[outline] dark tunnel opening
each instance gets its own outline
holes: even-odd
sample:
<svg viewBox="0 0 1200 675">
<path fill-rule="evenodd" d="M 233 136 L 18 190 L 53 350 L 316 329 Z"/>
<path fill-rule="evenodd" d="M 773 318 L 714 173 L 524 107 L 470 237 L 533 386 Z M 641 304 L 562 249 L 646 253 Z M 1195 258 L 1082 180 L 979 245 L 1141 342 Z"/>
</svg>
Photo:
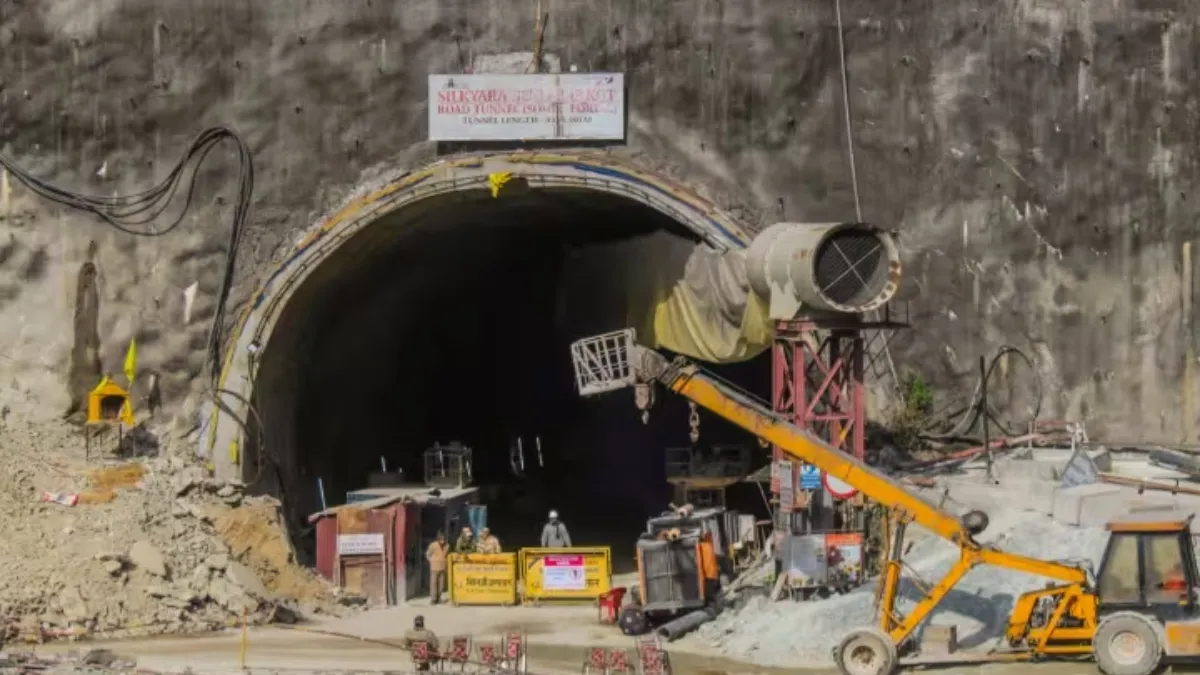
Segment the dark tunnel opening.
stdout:
<svg viewBox="0 0 1200 675">
<path fill-rule="evenodd" d="M 579 337 L 637 324 L 655 304 L 654 287 L 668 287 L 681 276 L 687 256 L 699 240 L 688 228 L 644 204 L 607 193 L 579 190 L 507 190 L 497 198 L 481 190 L 428 199 L 382 217 L 345 242 L 303 282 L 290 299 L 260 356 L 253 400 L 262 422 L 251 427 L 243 464 L 247 481 L 261 491 L 280 493 L 301 555 L 311 560 L 313 540 L 306 517 L 322 508 L 318 479 L 329 506 L 344 503 L 347 492 L 366 487 L 369 472 L 402 470 L 408 483 L 423 482 L 425 450 L 456 441 L 472 449 L 472 479 L 488 509 L 488 524 L 507 550 L 536 544 L 548 510 L 557 509 L 577 545 L 612 545 L 617 569 L 627 568 L 636 537 L 647 517 L 659 514 L 673 497 L 664 462 L 664 448 L 690 445 L 687 403 L 662 396 L 645 426 L 628 393 L 582 400 L 574 388 L 568 344 Z M 770 370 L 764 358 L 719 369 L 722 374 L 757 392 L 768 392 Z M 715 419 L 704 417 L 701 444 L 741 442 L 764 454 L 749 437 Z M 519 438 L 525 453 L 515 461 L 511 449 Z"/>
</svg>

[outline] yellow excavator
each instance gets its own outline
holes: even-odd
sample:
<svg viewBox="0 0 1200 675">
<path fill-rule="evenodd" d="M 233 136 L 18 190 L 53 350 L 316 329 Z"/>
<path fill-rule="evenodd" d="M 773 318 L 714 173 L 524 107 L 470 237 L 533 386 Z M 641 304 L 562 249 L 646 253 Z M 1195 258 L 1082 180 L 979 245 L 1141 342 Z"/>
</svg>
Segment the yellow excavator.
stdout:
<svg viewBox="0 0 1200 675">
<path fill-rule="evenodd" d="M 901 657 L 915 648 L 915 631 L 969 570 L 978 565 L 991 565 L 1052 579 L 1044 589 L 1020 595 L 1008 620 L 1005 648 L 961 660 L 1029 661 L 1056 658 L 1093 658 L 1105 675 L 1149 675 L 1167 660 L 1193 660 L 1200 655 L 1200 614 L 1197 591 L 1200 581 L 1190 535 L 1191 516 L 1130 518 L 1109 523 L 1110 537 L 1098 571 L 1093 574 L 1088 565 L 1046 561 L 998 550 L 974 539 L 987 527 L 987 515 L 975 510 L 959 518 L 935 506 L 887 475 L 838 450 L 785 420 L 756 398 L 723 381 L 682 357 L 671 360 L 651 349 L 638 345 L 632 328 L 575 341 L 571 346 L 577 388 L 584 397 L 634 386 L 638 406 L 645 410 L 652 405 L 657 384 L 720 416 L 782 450 L 796 460 L 809 463 L 857 488 L 861 493 L 889 510 L 893 533 L 881 581 L 879 625 L 851 630 L 833 651 L 835 663 L 844 675 L 887 675 L 902 665 Z M 904 527 L 913 522 L 958 546 L 960 558 L 939 582 L 931 586 L 917 585 L 924 595 L 906 615 L 895 607 L 901 579 Z"/>
</svg>

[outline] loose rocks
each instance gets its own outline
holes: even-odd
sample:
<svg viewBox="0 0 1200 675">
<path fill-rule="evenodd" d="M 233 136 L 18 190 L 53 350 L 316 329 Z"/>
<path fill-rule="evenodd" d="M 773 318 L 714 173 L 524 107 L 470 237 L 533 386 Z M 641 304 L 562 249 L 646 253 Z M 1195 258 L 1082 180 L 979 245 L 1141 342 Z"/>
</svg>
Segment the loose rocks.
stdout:
<svg viewBox="0 0 1200 675">
<path fill-rule="evenodd" d="M 13 414 L 4 428 L 5 447 L 0 456 L 0 554 L 6 565 L 0 579 L 0 620 L 8 634 L 37 640 L 84 635 L 111 637 L 204 631 L 237 624 L 245 613 L 250 622 L 262 622 L 304 607 L 309 612 L 344 615 L 352 611 L 338 604 L 330 587 L 313 573 L 296 565 L 279 514 L 278 503 L 268 498 L 247 498 L 240 483 L 218 481 L 185 456 L 173 455 L 169 443 L 162 443 L 161 456 L 106 466 L 84 460 L 79 429 L 60 423 L 30 424 Z M 68 506 L 38 501 L 42 491 L 104 494 L 104 498 Z"/>
</svg>

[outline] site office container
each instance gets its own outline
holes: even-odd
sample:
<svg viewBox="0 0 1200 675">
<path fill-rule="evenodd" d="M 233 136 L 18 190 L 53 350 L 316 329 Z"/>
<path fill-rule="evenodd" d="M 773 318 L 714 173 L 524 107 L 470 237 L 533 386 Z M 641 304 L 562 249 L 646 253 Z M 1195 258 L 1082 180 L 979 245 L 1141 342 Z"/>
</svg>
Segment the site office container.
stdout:
<svg viewBox="0 0 1200 675">
<path fill-rule="evenodd" d="M 316 529 L 316 569 L 320 575 L 350 591 L 365 596 L 370 604 L 395 604 L 427 593 L 428 583 L 421 533 L 421 505 L 412 501 L 404 501 L 402 497 L 386 497 L 327 509 L 309 517 Z M 347 534 L 383 534 L 385 554 L 377 556 L 338 556 L 338 536 Z"/>
<path fill-rule="evenodd" d="M 473 487 L 444 489 L 424 486 L 370 488 L 347 493 L 347 505 L 330 508 L 309 517 L 310 522 L 315 524 L 317 536 L 317 570 L 323 576 L 337 583 L 340 566 L 337 541 L 339 534 L 390 533 L 384 542 L 388 553 L 389 583 L 389 604 L 401 603 L 413 598 L 427 596 L 430 588 L 430 572 L 425 560 L 425 552 L 439 531 L 444 532 L 451 546 L 461 527 L 468 525 L 468 510 L 478 504 L 478 489 Z M 373 603 L 380 587 L 378 576 L 370 576 L 362 589 L 347 587 L 351 591 L 364 593 Z M 339 512 L 362 511 L 376 514 L 368 516 L 366 525 L 359 525 L 347 515 L 338 516 Z M 384 564 L 380 555 L 372 562 L 365 558 L 353 563 L 379 567 Z"/>
</svg>

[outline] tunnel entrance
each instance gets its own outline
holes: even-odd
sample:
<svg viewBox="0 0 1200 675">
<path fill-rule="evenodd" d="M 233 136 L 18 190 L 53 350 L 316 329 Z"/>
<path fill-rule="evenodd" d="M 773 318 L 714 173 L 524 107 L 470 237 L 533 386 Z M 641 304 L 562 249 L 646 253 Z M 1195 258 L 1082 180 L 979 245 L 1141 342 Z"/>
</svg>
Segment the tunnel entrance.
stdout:
<svg viewBox="0 0 1200 675">
<path fill-rule="evenodd" d="M 579 337 L 636 324 L 638 312 L 653 306 L 652 289 L 630 284 L 630 250 L 653 246 L 660 264 L 632 276 L 670 281 L 680 278 L 687 255 L 702 239 L 693 229 L 638 200 L 608 192 L 568 187 L 532 189 L 519 182 L 495 198 L 487 189 L 457 191 L 383 214 L 344 241 L 296 284 L 263 345 L 252 345 L 254 381 L 241 465 L 244 479 L 258 490 L 281 495 L 289 521 L 302 533 L 307 516 L 321 509 L 320 484 L 328 505 L 344 503 L 347 492 L 366 487 L 370 472 L 402 472 L 410 484 L 424 481 L 426 450 L 455 443 L 471 448 L 470 474 L 488 508 L 488 522 L 507 550 L 536 544 L 548 510 L 557 509 L 577 545 L 611 545 L 616 559 L 632 547 L 648 516 L 660 514 L 672 497 L 665 475 L 664 448 L 688 444 L 688 414 L 682 401 L 669 402 L 644 426 L 630 399 L 584 400 L 574 390 L 568 344 Z M 301 555 L 311 554 L 311 538 L 296 539 Z M 710 440 L 727 442 L 732 434 L 725 428 Z"/>
</svg>

